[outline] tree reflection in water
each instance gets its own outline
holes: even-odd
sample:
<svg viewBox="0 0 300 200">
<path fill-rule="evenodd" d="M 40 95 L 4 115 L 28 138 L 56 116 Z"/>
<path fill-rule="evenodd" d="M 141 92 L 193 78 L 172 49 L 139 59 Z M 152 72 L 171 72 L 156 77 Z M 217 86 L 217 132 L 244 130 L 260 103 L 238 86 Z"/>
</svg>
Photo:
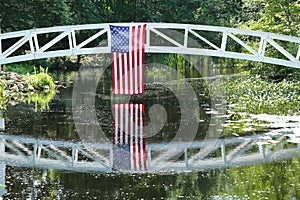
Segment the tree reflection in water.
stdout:
<svg viewBox="0 0 300 200">
<path fill-rule="evenodd" d="M 290 160 L 244 167 L 233 168 L 202 172 L 195 172 L 164 174 L 114 174 L 80 173 L 73 173 L 54 170 L 50 170 L 30 169 L 14 167 L 8 167 L 6 173 L 7 192 L 4 198 L 13 199 L 24 199 L 29 197 L 33 199 L 43 198 L 50 199 L 134 199 L 162 199 L 256 199 L 298 199 L 300 196 L 300 159 L 295 158 Z"/>
</svg>

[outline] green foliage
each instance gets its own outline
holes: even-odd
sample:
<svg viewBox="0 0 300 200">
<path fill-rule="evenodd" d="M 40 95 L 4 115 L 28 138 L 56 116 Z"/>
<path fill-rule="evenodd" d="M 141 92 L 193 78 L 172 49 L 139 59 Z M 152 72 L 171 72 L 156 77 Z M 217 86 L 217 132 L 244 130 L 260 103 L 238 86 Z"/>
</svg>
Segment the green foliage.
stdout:
<svg viewBox="0 0 300 200">
<path fill-rule="evenodd" d="M 20 1 L 2 0 L 0 8 L 0 27 L 2 32 L 9 32 L 19 30 L 30 29 L 34 28 L 54 26 L 70 24 L 71 18 L 68 5 L 66 0 L 26 0 Z"/>
<path fill-rule="evenodd" d="M 280 66 L 276 65 L 272 65 L 263 63 L 253 63 L 249 69 L 250 69 L 251 74 L 257 74 L 261 75 L 261 77 L 267 80 L 272 80 L 276 82 L 279 82 L 285 79 L 290 80 L 299 80 L 300 78 L 300 70 L 298 69 L 287 67 Z"/>
<path fill-rule="evenodd" d="M 243 0 L 242 10 L 242 14 L 241 12 L 242 17 L 240 21 L 240 23 L 241 25 L 245 23 L 246 22 L 251 21 L 249 20 L 255 21 L 259 20 L 261 12 L 263 12 L 264 6 L 265 5 L 264 0 L 245 0 L 244 2 Z"/>
<path fill-rule="evenodd" d="M 255 30 L 267 31 L 270 32 L 283 34 L 287 35 L 300 36 L 300 24 L 299 26 L 300 17 L 299 13 L 300 11 L 300 7 L 299 0 L 260 0 L 261 4 L 264 5 L 263 11 L 259 13 L 260 15 L 258 20 L 251 19 L 240 27 Z"/>
<path fill-rule="evenodd" d="M 218 181 L 218 185 L 226 185 L 226 187 L 215 187 L 215 193 L 222 199 L 298 199 L 300 196 L 300 184 L 299 180 L 300 176 L 300 163 L 298 158 L 294 158 L 290 160 L 281 161 L 273 163 L 269 163 L 258 165 L 254 165 L 246 167 L 237 167 L 225 170 L 219 174 Z"/>
<path fill-rule="evenodd" d="M 48 108 L 48 103 L 54 98 L 56 91 L 54 82 L 52 77 L 48 74 L 47 69 L 40 67 L 39 71 L 38 73 L 34 67 L 34 74 L 32 75 L 27 74 L 23 76 L 21 83 L 15 82 L 13 86 L 9 88 L 6 80 L 5 76 L 0 76 L 0 109 L 5 110 L 8 103 L 17 104 L 15 103 L 25 102 L 30 103 L 34 102 L 36 107 L 35 106 L 36 111 L 40 105 L 40 110 L 44 110 Z"/>
<path fill-rule="evenodd" d="M 225 81 L 225 89 L 226 91 L 228 104 L 237 112 L 244 112 L 254 114 L 262 114 L 260 113 L 272 114 L 287 115 L 300 114 L 300 107 L 299 103 L 300 97 L 300 81 L 290 81 L 284 80 L 278 83 L 266 81 L 259 76 L 248 75 L 243 77 L 233 79 L 229 79 Z"/>
<path fill-rule="evenodd" d="M 39 110 L 43 111 L 49 109 L 49 103 L 54 97 L 56 93 L 54 89 L 50 90 L 34 93 L 30 94 L 26 99 L 27 104 L 34 103 L 35 107 L 35 111 L 37 112 Z"/>
<path fill-rule="evenodd" d="M 19 74 L 26 74 L 34 72 L 34 66 L 32 66 L 27 64 L 21 63 L 23 64 L 16 63 L 18 64 L 12 64 L 4 65 L 3 68 L 4 71 L 8 71 L 15 72 Z"/>
<path fill-rule="evenodd" d="M 241 18 L 242 0 L 208 0 L 204 1 L 186 0 L 136 0 L 132 1 L 102 0 L 97 1 L 89 0 L 68 1 L 64 0 L 30 0 L 18 1 L 2 0 L 0 8 L 0 21 L 2 32 L 6 32 L 34 28 L 71 24 L 88 24 L 106 22 L 130 22 L 134 21 L 138 22 L 142 21 L 161 22 L 191 23 L 195 23 L 226 26 L 224 25 L 234 24 L 237 20 Z"/>
<path fill-rule="evenodd" d="M 104 9 L 105 4 L 104 3 L 100 1 L 82 0 L 77 0 L 75 1 L 69 1 L 68 5 L 69 5 L 71 15 L 72 23 L 75 24 L 87 24 L 100 23 L 104 21 L 105 15 L 103 11 Z"/>
<path fill-rule="evenodd" d="M 55 86 L 53 79 L 48 73 L 48 68 L 44 69 L 45 68 L 40 67 L 39 73 L 37 73 L 35 67 L 34 70 L 34 74 L 32 75 L 27 76 L 27 80 L 29 81 L 29 85 L 30 85 L 35 88 L 38 89 L 50 90 L 54 88 Z"/>
<path fill-rule="evenodd" d="M 4 76 L 1 76 L 0 79 L 0 109 L 3 110 L 5 106 L 4 106 L 6 102 L 5 94 L 4 91 L 6 87 L 6 81 Z"/>
<path fill-rule="evenodd" d="M 258 30 L 260 31 L 276 33 L 300 37 L 300 23 L 299 25 L 300 17 L 300 5 L 299 0 L 257 0 L 253 1 L 248 0 L 245 5 L 248 5 L 249 10 L 257 10 L 255 17 L 251 18 L 248 17 L 248 21 L 240 24 L 240 28 L 245 29 Z M 252 63 L 253 73 L 258 73 L 269 79 L 276 80 L 280 81 L 287 78 L 292 79 L 299 79 L 300 75 L 300 70 L 286 67 L 276 66 L 268 64 L 256 63 Z M 276 41 L 281 45 L 289 52 L 294 55 L 296 55 L 298 49 L 298 45 L 291 45 L 287 46 L 284 42 Z M 281 58 L 282 56 L 279 52 L 274 49 L 269 49 L 268 52 L 272 57 L 276 57 Z M 259 17 L 256 15 L 259 14 Z"/>
<path fill-rule="evenodd" d="M 227 26 L 234 26 L 238 20 L 239 21 L 242 17 L 241 15 L 242 13 L 242 7 L 243 1 L 241 0 L 209 0 L 207 1 L 199 1 L 198 5 L 196 8 L 195 18 L 197 23 L 210 25 Z"/>
<path fill-rule="evenodd" d="M 265 132 L 269 130 L 270 129 L 266 125 L 271 123 L 265 121 L 261 121 L 256 119 L 251 118 L 251 116 L 247 113 L 241 113 L 229 110 L 228 111 L 228 117 L 225 124 L 223 124 L 223 130 L 221 135 L 222 137 L 226 137 L 234 135 L 248 135 L 260 132 Z"/>
</svg>

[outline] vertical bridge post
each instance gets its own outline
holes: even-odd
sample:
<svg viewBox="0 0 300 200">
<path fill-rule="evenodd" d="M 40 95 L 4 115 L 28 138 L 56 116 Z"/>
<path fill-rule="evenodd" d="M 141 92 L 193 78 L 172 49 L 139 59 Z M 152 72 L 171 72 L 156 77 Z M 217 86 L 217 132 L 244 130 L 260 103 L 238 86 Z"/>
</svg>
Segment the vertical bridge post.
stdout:
<svg viewBox="0 0 300 200">
<path fill-rule="evenodd" d="M 221 143 L 221 147 L 220 145 L 221 149 L 222 159 L 225 165 L 227 161 L 226 156 L 225 142 L 223 140 Z"/>
</svg>

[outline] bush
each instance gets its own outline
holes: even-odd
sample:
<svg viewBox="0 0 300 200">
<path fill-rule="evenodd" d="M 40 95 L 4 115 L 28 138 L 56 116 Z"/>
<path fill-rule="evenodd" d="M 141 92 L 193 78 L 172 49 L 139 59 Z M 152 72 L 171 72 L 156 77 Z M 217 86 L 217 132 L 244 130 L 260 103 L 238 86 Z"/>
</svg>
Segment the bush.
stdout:
<svg viewBox="0 0 300 200">
<path fill-rule="evenodd" d="M 16 64 L 4 65 L 3 68 L 4 71 L 8 71 L 15 72 L 19 74 L 26 74 L 33 73 L 34 71 L 34 66 L 32 65 L 30 65 L 22 63 L 20 64 Z"/>
<path fill-rule="evenodd" d="M 34 70 L 34 74 L 28 76 L 29 84 L 30 85 L 35 88 L 38 89 L 53 89 L 55 86 L 53 78 L 48 74 L 48 70 L 41 67 L 39 73 L 37 73 L 35 67 Z"/>
</svg>

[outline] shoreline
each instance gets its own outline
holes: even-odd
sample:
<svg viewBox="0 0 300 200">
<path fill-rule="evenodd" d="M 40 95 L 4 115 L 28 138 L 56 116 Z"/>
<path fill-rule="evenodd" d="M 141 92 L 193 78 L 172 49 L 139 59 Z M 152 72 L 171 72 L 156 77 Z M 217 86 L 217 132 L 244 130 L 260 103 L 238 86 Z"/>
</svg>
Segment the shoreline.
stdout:
<svg viewBox="0 0 300 200">
<path fill-rule="evenodd" d="M 37 98 L 39 94 L 46 94 L 55 92 L 56 86 L 46 85 L 41 86 L 39 85 L 34 85 L 34 78 L 35 78 L 40 74 L 29 75 L 25 75 L 19 74 L 15 72 L 5 71 L 7 72 L 0 72 L 0 89 L 2 93 L 2 95 L 0 101 L 0 108 L 4 109 L 7 104 L 11 104 L 15 105 L 15 104 L 27 101 L 32 101 Z"/>
</svg>

